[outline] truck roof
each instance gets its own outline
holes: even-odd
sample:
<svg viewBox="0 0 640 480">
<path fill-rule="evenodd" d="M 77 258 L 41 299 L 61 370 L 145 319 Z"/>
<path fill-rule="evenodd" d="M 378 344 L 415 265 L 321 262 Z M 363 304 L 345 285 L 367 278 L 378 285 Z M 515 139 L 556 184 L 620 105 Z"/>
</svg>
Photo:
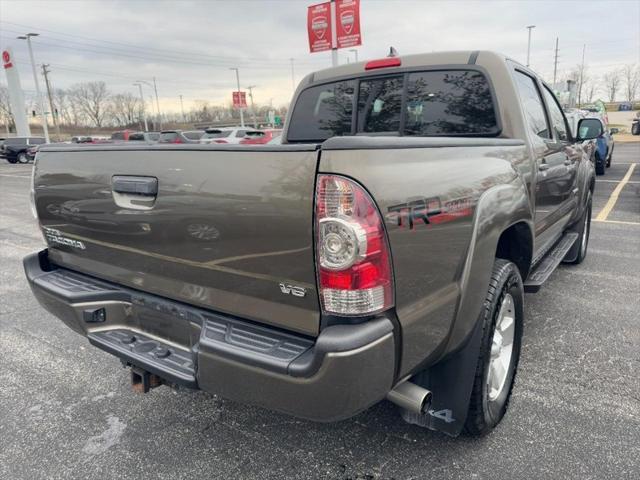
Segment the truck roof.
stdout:
<svg viewBox="0 0 640 480">
<path fill-rule="evenodd" d="M 481 55 L 485 61 L 490 57 L 494 60 L 504 61 L 508 58 L 505 55 L 491 51 L 466 50 L 462 51 L 452 51 L 425 53 L 408 55 L 400 55 L 396 56 L 401 60 L 400 68 L 423 67 L 453 65 L 476 64 L 476 61 Z M 310 74 L 309 83 L 324 81 L 334 78 L 355 75 L 366 72 L 366 66 L 372 59 L 360 62 L 347 64 L 321 70 L 315 72 Z M 387 69 L 381 68 L 379 73 L 383 73 Z M 386 57 L 380 56 L 379 60 Z"/>
</svg>

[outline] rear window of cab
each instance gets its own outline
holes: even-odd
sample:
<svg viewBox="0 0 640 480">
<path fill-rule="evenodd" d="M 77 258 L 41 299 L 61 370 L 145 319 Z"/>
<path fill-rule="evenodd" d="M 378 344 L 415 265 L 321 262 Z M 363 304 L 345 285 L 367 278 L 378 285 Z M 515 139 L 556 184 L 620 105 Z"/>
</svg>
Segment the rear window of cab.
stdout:
<svg viewBox="0 0 640 480">
<path fill-rule="evenodd" d="M 291 119 L 287 141 L 296 142 L 312 142 L 325 140 L 333 136 L 379 134 L 413 136 L 495 136 L 500 133 L 490 86 L 485 76 L 477 70 L 447 70 L 412 72 L 340 81 L 311 87 L 303 91 L 298 98 Z"/>
</svg>

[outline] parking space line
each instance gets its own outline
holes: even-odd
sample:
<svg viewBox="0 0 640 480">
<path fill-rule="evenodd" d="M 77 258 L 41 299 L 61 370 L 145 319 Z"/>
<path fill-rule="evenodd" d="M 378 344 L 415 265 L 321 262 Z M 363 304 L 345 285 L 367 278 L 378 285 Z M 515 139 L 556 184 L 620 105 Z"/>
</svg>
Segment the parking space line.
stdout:
<svg viewBox="0 0 640 480">
<path fill-rule="evenodd" d="M 600 179 L 598 179 L 597 182 L 613 183 L 617 183 L 621 181 L 619 180 Z M 640 184 L 640 181 L 629 181 L 626 183 L 631 184 Z"/>
<path fill-rule="evenodd" d="M 0 174 L 0 176 L 7 177 L 25 178 L 32 178 L 28 175 L 24 175 L 6 174 Z"/>
<path fill-rule="evenodd" d="M 611 194 L 606 204 L 596 217 L 596 221 L 602 221 L 606 220 L 611 211 L 614 207 L 618 199 L 620 193 L 624 187 L 628 183 L 637 163 L 632 163 L 629 168 L 627 172 L 623 178 L 618 184 L 614 190 Z"/>
<path fill-rule="evenodd" d="M 592 220 L 593 222 L 604 223 L 614 224 L 631 225 L 636 225 L 640 226 L 640 222 L 623 221 L 613 220 L 598 220 L 597 218 Z"/>
</svg>

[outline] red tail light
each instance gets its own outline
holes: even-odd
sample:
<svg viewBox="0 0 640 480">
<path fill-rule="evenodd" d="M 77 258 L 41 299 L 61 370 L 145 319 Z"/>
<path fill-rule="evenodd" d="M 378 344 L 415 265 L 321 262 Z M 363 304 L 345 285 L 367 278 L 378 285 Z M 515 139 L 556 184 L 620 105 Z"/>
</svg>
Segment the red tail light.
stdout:
<svg viewBox="0 0 640 480">
<path fill-rule="evenodd" d="M 316 192 L 316 243 L 319 290 L 322 308 L 327 313 L 344 316 L 376 314 L 393 306 L 393 283 L 388 242 L 381 217 L 372 199 L 364 189 L 352 180 L 334 175 L 319 175 Z"/>
<path fill-rule="evenodd" d="M 178 144 L 184 143 L 183 142 L 180 138 L 176 138 L 176 139 L 171 142 L 171 143 Z"/>
<path fill-rule="evenodd" d="M 369 70 L 383 68 L 396 67 L 401 66 L 401 59 L 398 57 L 388 57 L 382 59 L 374 60 L 370 61 L 365 64 L 365 70 Z"/>
<path fill-rule="evenodd" d="M 223 144 L 229 143 L 227 141 L 222 139 L 217 139 L 219 140 L 214 140 L 214 143 Z"/>
</svg>

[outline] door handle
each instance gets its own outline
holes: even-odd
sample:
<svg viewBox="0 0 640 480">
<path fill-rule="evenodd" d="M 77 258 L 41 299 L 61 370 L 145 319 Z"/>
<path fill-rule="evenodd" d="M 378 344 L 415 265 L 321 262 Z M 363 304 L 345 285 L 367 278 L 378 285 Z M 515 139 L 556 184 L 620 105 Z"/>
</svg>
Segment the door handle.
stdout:
<svg viewBox="0 0 640 480">
<path fill-rule="evenodd" d="M 113 191 L 118 193 L 145 196 L 157 196 L 158 190 L 158 179 L 155 177 L 133 176 L 123 175 L 117 175 L 112 177 L 112 187 Z"/>
<path fill-rule="evenodd" d="M 549 169 L 549 164 L 545 163 L 541 163 L 538 167 L 538 170 L 541 171 L 545 171 Z"/>
</svg>

